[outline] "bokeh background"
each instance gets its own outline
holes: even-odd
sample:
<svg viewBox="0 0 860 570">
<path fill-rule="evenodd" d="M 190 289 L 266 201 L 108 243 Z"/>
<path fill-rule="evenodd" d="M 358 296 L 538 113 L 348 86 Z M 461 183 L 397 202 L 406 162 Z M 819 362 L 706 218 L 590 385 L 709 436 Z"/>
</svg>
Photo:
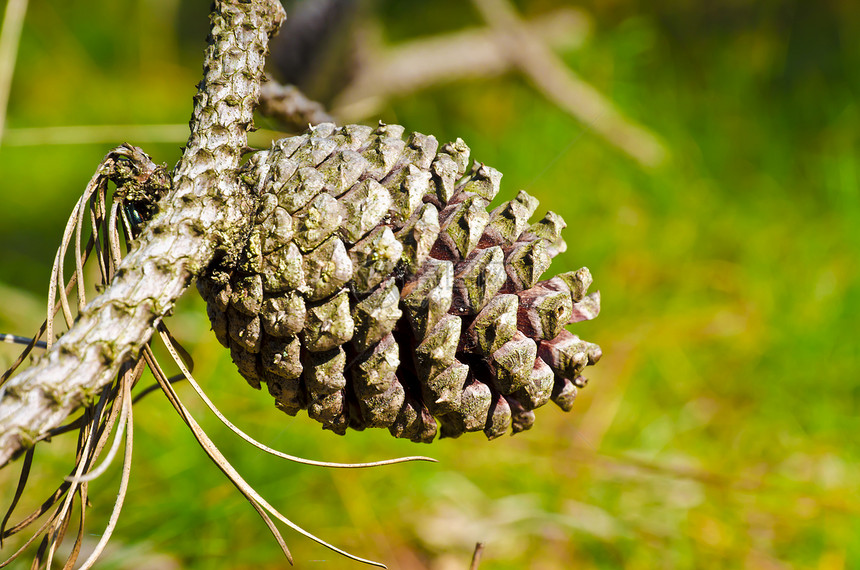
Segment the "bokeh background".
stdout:
<svg viewBox="0 0 860 570">
<path fill-rule="evenodd" d="M 446 140 L 463 137 L 476 158 L 503 171 L 501 200 L 524 188 L 566 219 L 568 251 L 554 262 L 552 273 L 589 266 L 604 300 L 599 319 L 575 326 L 575 332 L 602 345 L 605 354 L 569 415 L 551 405 L 540 410 L 533 430 L 487 443 L 480 433 L 422 446 L 392 439 L 384 429 L 334 436 L 306 417 L 290 418 L 275 410 L 269 395 L 249 389 L 209 330 L 202 303 L 191 289 L 167 324 L 195 357 L 197 377 L 232 420 L 264 442 L 295 454 L 334 461 L 361 461 L 423 452 L 441 461 L 346 472 L 294 465 L 260 454 L 221 428 L 185 386 L 179 392 L 245 477 L 293 520 L 339 546 L 402 569 L 467 569 L 475 541 L 487 543 L 481 568 L 860 568 L 860 367 L 857 338 L 860 309 L 860 107 L 860 5 L 846 1 L 731 0 L 726 2 L 601 0 L 576 2 L 521 0 L 514 5 L 525 20 L 573 8 L 587 25 L 553 50 L 570 71 L 594 88 L 628 120 L 653 134 L 667 152 L 661 164 L 647 167 L 590 128 L 605 117 L 577 119 L 548 99 L 523 72 L 458 79 L 377 101 L 366 123 L 380 118 Z M 51 262 L 69 211 L 106 151 L 124 141 L 140 145 L 159 162 L 175 163 L 200 72 L 209 3 L 187 0 L 31 0 L 21 36 L 0 155 L 0 330 L 29 335 L 41 321 Z M 162 396 L 155 394 L 135 406 L 135 455 L 129 496 L 103 568 L 273 568 L 285 565 L 279 550 L 254 511 L 205 457 Z M 391 48 L 422 38 L 487 25 L 472 3 L 453 0 L 381 1 L 365 6 L 360 19 L 335 35 L 370 33 Z M 57 441 L 40 450 L 26 505 L 34 505 L 53 489 L 71 463 L 70 442 Z M 118 481 L 118 464 L 92 486 L 88 537 L 94 542 L 107 520 Z M 359 568 L 292 532 L 285 533 L 299 568 Z M 12 496 L 18 465 L 0 471 L 2 508 Z M 278 124 L 262 118 L 254 143 L 262 147 Z M 13 346 L 0 352 L 3 365 L 18 352 Z M 169 125 L 140 131 L 123 125 Z"/>
</svg>

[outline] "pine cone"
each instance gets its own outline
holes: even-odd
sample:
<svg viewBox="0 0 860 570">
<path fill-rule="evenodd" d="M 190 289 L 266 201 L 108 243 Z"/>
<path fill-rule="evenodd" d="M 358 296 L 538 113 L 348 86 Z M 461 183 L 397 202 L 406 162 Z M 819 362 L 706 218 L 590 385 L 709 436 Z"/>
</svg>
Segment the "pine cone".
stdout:
<svg viewBox="0 0 860 570">
<path fill-rule="evenodd" d="M 535 409 L 551 400 L 567 412 L 584 380 L 582 369 L 600 360 L 601 348 L 568 332 L 564 325 L 596 317 L 599 310 L 599 292 L 585 296 L 592 279 L 587 268 L 539 281 L 554 255 L 566 249 L 560 234 L 566 223 L 551 211 L 537 223 L 528 223 L 539 202 L 524 192 L 488 213 L 487 206 L 498 192 L 501 173 L 477 162 L 466 177 L 470 149 L 460 140 L 440 147 L 434 137 L 414 133 L 404 142 L 402 126 L 380 124 L 379 128 L 323 124 L 300 136 L 276 141 L 271 149 L 255 153 L 239 173 L 249 192 L 258 197 L 255 226 L 239 259 L 216 262 L 198 281 L 216 337 L 229 350 L 241 374 L 257 389 L 265 383 L 279 408 L 292 416 L 303 409 L 326 428 L 343 435 L 347 428 L 387 427 L 394 436 L 428 443 L 436 437 L 438 419 L 442 438 L 482 429 L 489 439 L 532 427 Z"/>
</svg>

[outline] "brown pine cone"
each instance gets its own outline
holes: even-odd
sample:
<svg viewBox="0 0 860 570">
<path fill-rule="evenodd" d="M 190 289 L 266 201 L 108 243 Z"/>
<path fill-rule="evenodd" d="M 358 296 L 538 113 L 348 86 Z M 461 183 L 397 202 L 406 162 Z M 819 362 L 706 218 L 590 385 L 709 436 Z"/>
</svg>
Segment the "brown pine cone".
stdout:
<svg viewBox="0 0 860 570">
<path fill-rule="evenodd" d="M 347 428 L 387 427 L 394 436 L 427 443 L 435 439 L 438 419 L 442 437 L 456 437 L 467 431 L 483 431 L 489 439 L 531 428 L 535 409 L 551 400 L 567 412 L 584 380 L 580 373 L 601 358 L 601 348 L 566 331 L 565 324 L 594 318 L 599 311 L 599 293 L 585 294 L 592 280 L 587 268 L 539 281 L 554 255 L 566 249 L 560 234 L 566 223 L 551 211 L 537 223 L 528 223 L 539 202 L 524 192 L 488 213 L 487 206 L 498 192 L 501 173 L 477 162 L 466 175 L 470 149 L 460 140 L 440 147 L 434 137 L 413 133 L 404 142 L 402 126 L 380 124 L 379 128 L 322 124 L 300 136 L 276 141 L 271 149 L 255 153 L 240 173 L 244 185 L 259 199 L 255 226 L 239 259 L 215 263 L 198 282 L 216 336 L 229 350 L 241 374 L 257 389 L 265 383 L 280 409 L 293 416 L 303 408 L 326 428 L 343 435 Z"/>
</svg>

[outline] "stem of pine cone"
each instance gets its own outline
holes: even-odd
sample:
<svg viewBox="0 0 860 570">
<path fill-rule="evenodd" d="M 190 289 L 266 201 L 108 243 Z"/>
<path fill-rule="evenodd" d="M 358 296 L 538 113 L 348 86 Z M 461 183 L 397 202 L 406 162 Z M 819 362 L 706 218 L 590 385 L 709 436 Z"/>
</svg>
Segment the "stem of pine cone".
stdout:
<svg viewBox="0 0 860 570">
<path fill-rule="evenodd" d="M 136 359 L 158 323 L 168 313 L 192 279 L 219 251 L 228 251 L 246 229 L 250 204 L 239 186 L 235 173 L 244 150 L 258 100 L 268 42 L 286 16 L 277 0 L 216 0 L 211 18 L 209 44 L 205 54 L 204 77 L 196 94 L 189 141 L 174 174 L 172 191 L 163 202 L 160 214 L 147 226 L 134 249 L 125 257 L 109 287 L 83 310 L 73 326 L 42 359 L 4 385 L 0 394 L 0 467 L 8 463 L 43 434 L 57 427 L 91 395 L 113 380 L 123 363 Z"/>
</svg>

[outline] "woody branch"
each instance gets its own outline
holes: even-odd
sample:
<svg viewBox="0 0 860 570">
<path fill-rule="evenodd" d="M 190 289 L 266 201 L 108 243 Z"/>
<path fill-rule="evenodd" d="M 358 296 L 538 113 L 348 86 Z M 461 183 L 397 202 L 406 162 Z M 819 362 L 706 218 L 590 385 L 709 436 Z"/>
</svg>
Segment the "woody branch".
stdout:
<svg viewBox="0 0 860 570">
<path fill-rule="evenodd" d="M 37 363 L 9 381 L 0 392 L 0 467 L 6 464 L 42 434 L 58 426 L 83 403 L 87 394 L 93 394 L 114 379 L 122 364 L 138 357 L 142 347 L 148 342 L 156 325 L 168 314 L 195 274 L 205 267 L 217 252 L 228 250 L 247 229 L 249 198 L 242 194 L 234 174 L 246 145 L 259 95 L 268 42 L 286 16 L 277 0 L 216 0 L 211 16 L 210 33 L 204 63 L 204 78 L 194 99 L 190 138 L 173 176 L 173 189 L 164 201 L 161 213 L 146 227 L 137 244 L 122 261 L 109 287 L 81 312 L 72 328 Z"/>
</svg>

